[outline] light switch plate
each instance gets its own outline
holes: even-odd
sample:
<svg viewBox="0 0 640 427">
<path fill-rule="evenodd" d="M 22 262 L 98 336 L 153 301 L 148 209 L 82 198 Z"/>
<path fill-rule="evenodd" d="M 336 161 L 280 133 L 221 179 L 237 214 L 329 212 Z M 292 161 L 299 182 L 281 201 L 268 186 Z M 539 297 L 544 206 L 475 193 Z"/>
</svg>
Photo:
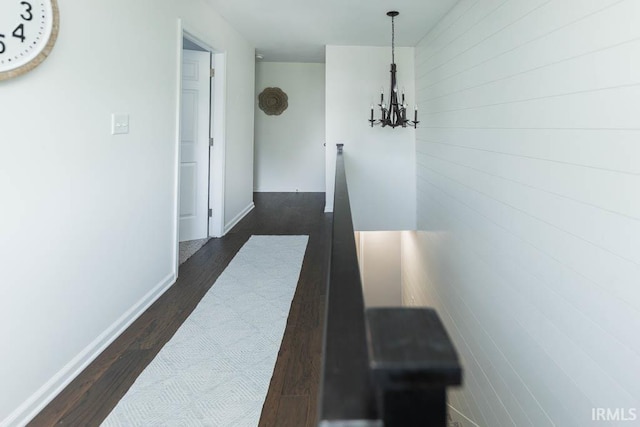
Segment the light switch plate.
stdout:
<svg viewBox="0 0 640 427">
<path fill-rule="evenodd" d="M 112 135 L 121 134 L 129 134 L 129 115 L 125 114 L 113 113 L 111 123 L 111 131 Z"/>
</svg>

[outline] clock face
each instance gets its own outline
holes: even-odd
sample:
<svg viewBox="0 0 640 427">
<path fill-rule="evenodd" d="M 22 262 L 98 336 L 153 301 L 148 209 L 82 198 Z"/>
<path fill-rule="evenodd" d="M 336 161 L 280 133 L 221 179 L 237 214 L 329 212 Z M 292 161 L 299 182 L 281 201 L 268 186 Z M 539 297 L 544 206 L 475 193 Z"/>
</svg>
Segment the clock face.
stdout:
<svg viewBox="0 0 640 427">
<path fill-rule="evenodd" d="M 0 80 L 21 74 L 33 68 L 45 59 L 52 47 L 57 35 L 58 25 L 58 10 L 55 0 L 0 0 Z"/>
</svg>

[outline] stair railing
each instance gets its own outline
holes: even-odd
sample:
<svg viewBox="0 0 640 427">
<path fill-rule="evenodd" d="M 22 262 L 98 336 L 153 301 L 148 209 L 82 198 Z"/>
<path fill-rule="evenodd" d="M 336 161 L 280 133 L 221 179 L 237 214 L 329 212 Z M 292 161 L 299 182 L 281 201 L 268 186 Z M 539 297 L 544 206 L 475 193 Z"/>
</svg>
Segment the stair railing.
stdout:
<svg viewBox="0 0 640 427">
<path fill-rule="evenodd" d="M 447 387 L 462 384 L 462 369 L 455 349 L 435 310 L 428 308 L 365 308 L 356 248 L 343 155 L 343 144 L 338 144 L 331 251 L 328 277 L 327 308 L 325 324 L 319 417 L 319 427 L 443 427 L 447 425 Z"/>
</svg>

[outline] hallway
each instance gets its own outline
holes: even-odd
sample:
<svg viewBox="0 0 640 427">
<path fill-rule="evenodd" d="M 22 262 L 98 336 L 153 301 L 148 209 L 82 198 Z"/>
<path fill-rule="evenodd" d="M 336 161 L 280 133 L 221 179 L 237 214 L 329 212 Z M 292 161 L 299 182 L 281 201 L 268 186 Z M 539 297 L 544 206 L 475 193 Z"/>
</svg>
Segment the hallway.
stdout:
<svg viewBox="0 0 640 427">
<path fill-rule="evenodd" d="M 261 416 L 260 426 L 313 426 L 316 420 L 318 384 L 320 374 L 327 258 L 330 232 L 330 216 L 324 213 L 324 193 L 254 193 L 255 209 L 223 238 L 210 240 L 203 248 L 181 265 L 178 281 L 141 316 L 28 425 L 34 426 L 67 425 L 99 425 L 121 399 L 138 376 L 173 335 L 193 310 L 234 256 L 251 235 L 309 235 L 309 242 L 274 372 Z"/>
<path fill-rule="evenodd" d="M 334 211 L 336 144 L 344 145 L 354 232 L 406 230 L 399 242 L 402 290 L 393 297 L 437 310 L 464 366 L 464 385 L 447 395 L 451 408 L 477 426 L 581 427 L 600 421 L 615 423 L 620 417 L 637 419 L 640 379 L 640 188 L 640 0 L 481 0 L 403 1 L 392 4 L 398 20 L 389 22 L 390 5 L 380 0 L 363 3 L 273 1 L 267 9 L 259 0 L 146 1 L 72 2 L 41 0 L 45 15 L 59 15 L 43 34 L 28 67 L 15 54 L 37 20 L 27 21 L 33 1 L 0 1 L 0 192 L 5 207 L 0 215 L 0 255 L 3 278 L 0 288 L 0 382 L 0 426 L 99 425 L 173 336 L 252 234 L 306 234 L 311 238 L 263 415 L 263 425 L 311 425 L 315 417 L 323 309 L 323 297 L 337 294 L 325 289 L 326 261 L 331 224 L 341 223 Z M 208 221 L 213 239 L 180 267 L 177 247 L 184 180 L 180 175 L 183 107 L 204 109 L 181 101 L 184 34 L 224 57 L 223 66 L 197 72 L 223 82 L 212 111 L 223 116 L 207 129 L 212 174 L 197 185 L 214 189 L 207 211 L 193 208 Z M 373 125 L 395 90 L 402 91 L 418 127 L 382 128 Z M 275 117 L 260 108 L 259 95 L 276 86 L 287 96 L 287 109 Z M 397 71 L 396 85 L 389 85 L 389 66 Z M 91 34 L 76 36 L 90 24 Z"/>
</svg>

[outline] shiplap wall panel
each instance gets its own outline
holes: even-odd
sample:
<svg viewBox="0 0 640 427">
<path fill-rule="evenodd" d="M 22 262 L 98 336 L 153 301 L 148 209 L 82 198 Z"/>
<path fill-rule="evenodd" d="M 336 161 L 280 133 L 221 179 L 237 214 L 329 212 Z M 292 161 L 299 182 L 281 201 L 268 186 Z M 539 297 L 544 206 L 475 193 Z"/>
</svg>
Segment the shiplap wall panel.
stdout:
<svg viewBox="0 0 640 427">
<path fill-rule="evenodd" d="M 508 240 L 504 252 L 498 259 L 511 259 L 510 254 L 522 244 L 522 240 L 535 248 L 543 246 L 537 239 L 538 235 L 545 232 L 544 224 L 537 224 L 528 218 L 519 218 L 523 213 L 500 204 L 495 208 L 495 199 L 489 199 L 455 182 L 432 173 L 431 179 L 426 180 L 441 189 L 445 189 L 447 197 L 477 207 L 469 217 L 468 222 L 473 223 L 481 218 L 492 219 L 491 224 L 498 228 L 485 230 L 488 226 L 483 224 L 475 224 L 474 230 L 482 230 L 486 236 L 480 241 L 491 241 L 506 231 L 511 231 L 510 224 L 526 225 L 523 229 L 531 234 L 519 233 L 519 228 L 512 234 L 520 238 L 520 242 Z M 625 342 L 637 352 L 640 348 L 639 344 L 633 337 L 640 328 L 640 321 L 635 310 L 625 310 L 630 302 L 638 302 L 637 287 L 632 279 L 640 277 L 640 272 L 636 266 L 631 270 L 624 270 L 631 281 L 621 289 L 629 293 L 626 297 L 619 297 L 616 304 L 609 306 L 611 310 L 621 311 L 619 322 L 609 327 L 619 341 Z M 568 301 L 573 301 L 566 308 L 577 304 L 580 310 L 590 314 L 583 319 L 578 317 L 573 319 L 580 326 L 592 319 L 606 324 L 610 318 L 610 311 L 595 311 L 599 307 L 607 307 L 613 293 L 613 288 L 591 290 L 600 293 L 606 289 L 608 297 L 603 304 L 602 299 L 594 301 L 588 300 L 585 309 L 579 305 L 580 299 L 573 296 L 581 288 L 574 286 L 564 287 L 567 283 L 574 284 L 566 279 L 566 271 L 563 276 L 557 277 L 559 286 L 552 288 L 549 292 L 560 293 Z M 608 260 L 605 253 L 590 254 L 586 252 L 574 254 L 582 248 L 579 241 L 566 251 L 566 239 L 560 230 L 556 230 L 556 235 L 547 238 L 552 239 L 552 247 L 559 246 L 550 259 L 562 261 L 562 255 L 570 255 L 569 261 L 576 260 L 581 262 L 586 258 L 585 264 L 578 266 L 584 269 L 593 266 L 601 270 L 601 274 L 605 275 L 615 269 L 611 268 L 615 260 Z M 620 355 L 624 354 L 624 348 L 616 349 L 615 342 L 609 343 L 602 338 L 595 349 L 601 351 L 600 358 L 605 364 L 613 348 Z M 527 270 L 529 263 L 537 262 L 537 258 L 528 253 L 522 258 L 524 262 L 519 268 Z M 499 242 L 490 248 L 493 255 L 498 254 Z M 545 267 L 540 271 L 547 272 L 553 271 L 549 265 L 541 264 Z M 537 277 L 536 283 L 545 284 L 544 277 Z M 587 343 L 591 342 L 591 336 L 589 332 L 585 337 Z M 578 279 L 584 282 L 584 276 L 580 275 Z M 628 376 L 623 375 L 622 380 L 629 380 Z M 588 284 L 593 286 L 598 282 L 592 282 Z M 531 289 L 539 289 L 538 285 Z M 568 265 L 565 261 L 561 266 Z M 422 172 L 420 178 L 424 180 Z M 572 271 L 579 271 L 577 267 Z M 620 268 L 625 266 L 622 262 Z"/>
<path fill-rule="evenodd" d="M 536 248 L 549 247 L 545 252 L 549 257 L 578 272 L 585 278 L 596 284 L 607 283 L 606 290 L 612 296 L 640 311 L 638 279 L 640 275 L 640 267 L 635 263 L 592 244 L 585 238 L 566 231 L 538 219 L 529 212 L 515 208 L 508 203 L 509 191 L 503 190 L 504 197 L 501 197 L 500 188 L 486 190 L 497 192 L 496 197 L 490 197 L 482 192 L 483 177 L 472 170 L 445 163 L 432 157 L 429 170 L 420 171 L 419 178 L 424 178 L 425 174 L 437 175 L 441 188 L 446 188 L 449 196 L 473 206 L 475 212 L 489 219 L 503 230 L 518 236 L 524 241 Z M 591 224 L 592 229 L 603 230 L 629 224 L 628 228 L 629 234 L 626 242 L 637 247 L 640 241 L 633 238 L 638 223 L 621 216 L 612 217 L 611 221 Z M 534 209 L 542 211 L 546 208 L 549 214 L 565 215 L 564 211 L 551 211 L 556 207 L 542 198 Z M 520 191 L 526 196 L 528 188 L 515 186 L 513 193 Z M 577 224 L 580 220 L 581 212 L 575 208 L 573 212 Z M 443 168 L 447 168 L 453 179 L 441 174 Z M 462 177 L 456 181 L 455 176 L 463 174 L 470 175 L 469 179 Z M 535 203 L 536 198 L 534 193 L 528 202 Z M 469 181 L 467 185 L 461 184 L 462 178 Z M 424 165 L 419 155 L 418 166 Z M 640 320 L 636 319 L 635 325 L 640 326 Z"/>
<path fill-rule="evenodd" d="M 633 0 L 462 0 L 416 47 L 416 91 L 422 118 L 416 141 L 418 232 L 403 237 L 403 300 L 408 304 L 436 306 L 465 363 L 465 387 L 450 393 L 450 405 L 481 426 L 583 426 L 592 423 L 592 408 L 637 408 L 640 391 L 640 342 L 637 338 L 640 321 L 640 91 L 640 2 Z"/>
<path fill-rule="evenodd" d="M 457 5 L 455 11 L 450 12 L 449 16 L 456 16 L 451 25 L 444 29 L 447 18 L 443 19 L 435 29 L 423 40 L 428 42 L 428 47 L 424 42 L 422 46 L 427 46 L 422 50 L 423 54 L 416 54 L 416 60 L 424 61 L 424 57 L 433 58 L 438 54 L 449 55 L 446 51 L 449 45 L 456 42 L 460 38 L 464 36 L 468 31 L 484 19 L 488 15 L 505 3 L 505 0 L 489 0 L 487 1 L 464 1 Z M 465 9 L 461 7 L 463 3 L 467 4 L 472 3 Z M 434 34 L 438 35 L 435 37 L 429 37 Z M 423 64 L 416 64 L 421 66 Z"/>
<path fill-rule="evenodd" d="M 557 129 L 480 129 L 450 128 L 430 128 L 428 138 L 429 143 L 446 144 L 450 147 L 457 147 L 520 157 L 595 168 L 636 175 L 640 174 L 640 144 L 638 144 L 638 131 L 630 130 L 604 130 L 598 133 L 588 129 L 565 129 L 561 131 Z M 601 152 L 604 143 L 608 148 L 608 156 L 602 156 Z M 513 138 L 518 138 L 520 144 L 512 144 Z"/>
<path fill-rule="evenodd" d="M 475 373 L 481 372 L 482 386 L 475 385 L 471 388 L 465 386 L 465 393 L 480 393 L 484 402 L 494 411 L 499 407 L 495 400 L 505 401 L 508 394 L 503 391 L 498 395 L 495 384 L 500 379 L 493 375 L 491 381 L 483 381 L 486 372 L 494 370 L 504 373 L 510 360 L 516 366 L 521 363 L 528 369 L 520 369 L 513 375 L 517 378 L 522 378 L 521 384 L 510 383 L 511 393 L 515 399 L 517 387 L 522 387 L 534 389 L 541 393 L 537 396 L 530 396 L 521 401 L 521 406 L 532 405 L 539 400 L 541 406 L 535 409 L 527 408 L 526 414 L 531 417 L 537 411 L 540 415 L 535 420 L 534 425 L 549 425 L 542 421 L 547 411 L 552 420 L 564 419 L 569 421 L 561 425 L 583 425 L 579 419 L 573 419 L 571 413 L 565 406 L 568 401 L 577 401 L 584 406 L 588 401 L 575 385 L 571 379 L 545 351 L 533 351 L 541 336 L 535 332 L 546 331 L 544 317 L 536 316 L 525 299 L 512 291 L 502 280 L 495 270 L 479 261 L 484 261 L 474 257 L 468 267 L 473 274 L 466 275 L 466 270 L 460 270 L 446 281 L 454 291 L 456 298 L 448 299 L 442 298 L 443 304 L 435 304 L 440 312 L 445 307 L 455 307 L 454 317 L 464 325 L 466 317 L 473 317 L 468 323 L 469 327 L 462 330 L 461 335 L 463 339 L 456 342 L 469 342 L 469 336 L 480 336 L 479 341 L 488 346 L 490 365 L 481 365 L 482 371 L 477 363 L 464 365 L 467 370 L 467 379 Z M 472 245 L 470 241 L 463 241 L 459 250 L 450 252 L 456 256 L 466 260 L 465 254 Z M 500 317 L 501 310 L 513 310 L 521 314 L 521 321 L 517 322 L 507 317 Z M 503 424 L 493 419 L 482 423 L 479 418 L 473 418 L 481 425 L 521 425 L 522 421 Z M 491 310 L 483 314 L 473 310 L 482 304 L 491 305 Z M 481 350 L 474 346 L 469 352 L 476 354 Z M 511 418 L 518 420 L 517 415 L 511 407 Z M 533 327 L 533 336 L 526 330 L 525 326 Z M 429 292 L 443 291 L 439 286 Z M 463 358 L 477 361 L 477 356 Z M 463 285 L 468 283 L 474 284 L 467 289 Z M 544 367 L 545 375 L 541 375 L 540 367 Z M 485 331 L 490 331 L 496 336 L 488 335 Z M 522 333 L 528 333 L 525 341 Z M 491 398 L 493 392 L 495 399 Z"/>
<path fill-rule="evenodd" d="M 499 2 L 480 2 L 480 6 L 490 9 L 496 3 L 500 4 L 489 13 L 483 14 L 477 22 L 458 37 L 441 47 L 428 63 L 425 72 L 440 75 L 447 75 L 448 71 L 463 64 L 474 63 L 473 58 L 481 58 L 496 51 L 492 49 L 488 51 L 485 46 L 496 44 L 495 48 L 501 50 L 507 47 L 513 42 L 502 36 L 509 33 L 523 21 L 550 1 L 548 0 L 503 0 Z"/>
<path fill-rule="evenodd" d="M 526 257 L 514 257 L 514 248 L 520 246 L 517 241 L 505 239 L 507 244 L 501 247 L 501 242 L 486 245 L 482 251 L 478 251 L 484 258 L 488 253 L 490 261 L 499 260 L 495 267 L 504 269 L 502 276 L 518 282 L 518 288 L 526 296 L 528 301 L 537 302 L 539 311 L 552 313 L 548 317 L 556 319 L 566 325 L 564 329 L 570 330 L 571 339 L 578 342 L 581 347 L 587 348 L 591 357 L 602 364 L 606 364 L 613 350 L 622 362 L 629 363 L 637 363 L 637 354 L 640 347 L 634 337 L 635 331 L 640 330 L 640 322 L 637 315 L 633 316 L 633 311 L 625 310 L 620 320 L 625 321 L 610 326 L 610 332 L 605 332 L 600 325 L 608 323 L 611 314 L 602 310 L 601 300 L 596 300 L 591 304 L 582 304 L 576 308 L 573 295 L 578 291 L 582 294 L 585 288 L 575 288 L 575 280 L 568 282 L 574 286 L 566 288 L 561 286 L 551 287 L 545 279 L 539 276 L 525 277 L 521 274 L 530 270 L 529 262 L 538 259 L 528 252 Z M 483 243 L 491 241 L 500 234 L 501 223 L 491 222 L 487 226 L 482 222 L 491 220 L 480 211 L 474 210 L 465 223 L 475 224 L 473 230 L 483 234 L 477 241 Z M 458 193 L 454 188 L 446 196 L 461 203 L 471 200 L 476 196 L 464 193 L 467 188 L 462 188 Z M 640 395 L 640 389 L 633 379 L 623 374 L 618 380 L 623 383 L 628 382 L 628 386 L 636 395 Z M 452 188 L 443 180 L 437 177 L 424 180 L 439 188 Z M 626 307 L 625 301 L 633 301 L 633 297 L 627 299 L 618 299 L 618 306 L 611 306 L 610 309 L 620 310 L 620 305 Z M 600 330 L 602 335 L 598 342 L 593 342 L 593 330 Z M 538 293 L 542 287 L 546 287 L 546 292 Z M 513 218 L 506 221 L 517 222 L 517 218 Z M 509 261 L 502 266 L 501 261 Z M 545 266 L 545 270 L 550 270 L 550 266 Z M 587 330 L 584 325 L 591 325 Z M 639 277 L 637 271 L 634 277 Z M 551 294 L 555 298 L 548 298 Z M 495 227 L 489 228 L 492 223 Z M 571 316 L 563 316 L 564 313 Z M 518 268 L 513 270 L 514 265 Z"/>
<path fill-rule="evenodd" d="M 636 84 L 636 71 L 639 64 L 640 40 L 635 40 L 606 50 L 596 51 L 557 63 L 552 66 L 539 67 L 525 72 L 520 72 L 499 80 L 491 80 L 469 85 L 463 89 L 452 88 L 448 91 L 424 99 L 430 103 L 436 104 L 439 98 L 447 97 L 447 110 L 456 109 L 473 108 L 477 99 L 482 99 L 485 104 L 500 104 L 574 94 L 587 89 L 593 91 L 594 87 L 603 89 Z M 577 69 L 585 72 L 576 73 Z M 636 54 L 629 55 L 630 51 Z"/>
<path fill-rule="evenodd" d="M 640 263 L 640 221 L 602 207 L 608 202 L 612 205 L 619 202 L 615 197 L 611 197 L 608 184 L 623 185 L 630 190 L 622 193 L 632 197 L 634 188 L 640 188 L 640 177 L 624 173 L 623 178 L 611 171 L 565 165 L 538 160 L 471 150 L 431 143 L 425 145 L 417 160 L 425 163 L 430 160 L 446 169 L 457 170 L 456 176 L 447 175 L 467 186 L 476 183 L 475 189 L 487 197 L 498 200 L 514 209 L 525 212 L 532 217 L 564 231 L 622 259 Z M 570 188 L 558 189 L 550 188 L 567 172 L 573 174 L 575 189 L 588 188 L 592 201 L 599 192 L 598 204 L 572 198 Z M 510 178 L 520 170 L 532 171 L 529 179 L 514 180 Z M 506 170 L 499 168 L 489 169 L 493 163 L 511 166 Z M 536 186 L 541 180 L 548 180 L 549 186 Z M 602 224 L 597 229 L 592 224 Z"/>
<path fill-rule="evenodd" d="M 636 112 L 640 109 L 640 87 L 636 86 L 619 87 L 541 97 L 536 99 L 523 99 L 500 103 L 495 103 L 490 100 L 476 100 L 475 104 L 464 108 L 446 108 L 446 100 L 438 101 L 438 110 L 421 112 L 421 120 L 426 123 L 438 123 L 440 127 L 519 128 L 546 128 L 561 129 L 565 128 L 596 129 L 638 129 L 637 116 Z"/>
<path fill-rule="evenodd" d="M 417 77 L 429 77 L 416 85 L 418 91 L 431 88 L 435 94 L 443 93 L 455 86 L 458 90 L 484 82 L 504 78 L 538 68 L 552 65 L 556 63 L 634 40 L 638 34 L 633 21 L 639 5 L 635 3 L 620 4 L 622 0 L 567 0 L 562 2 L 557 1 L 535 10 L 524 19 L 485 40 L 472 49 L 468 49 L 475 40 L 470 41 L 469 46 L 462 46 L 464 52 L 455 57 L 456 61 L 422 69 Z M 418 68 L 431 58 L 433 53 L 426 49 L 417 53 L 416 62 Z M 614 20 L 618 25 L 612 29 L 607 24 Z M 423 44 L 429 42 L 427 37 Z"/>
</svg>

